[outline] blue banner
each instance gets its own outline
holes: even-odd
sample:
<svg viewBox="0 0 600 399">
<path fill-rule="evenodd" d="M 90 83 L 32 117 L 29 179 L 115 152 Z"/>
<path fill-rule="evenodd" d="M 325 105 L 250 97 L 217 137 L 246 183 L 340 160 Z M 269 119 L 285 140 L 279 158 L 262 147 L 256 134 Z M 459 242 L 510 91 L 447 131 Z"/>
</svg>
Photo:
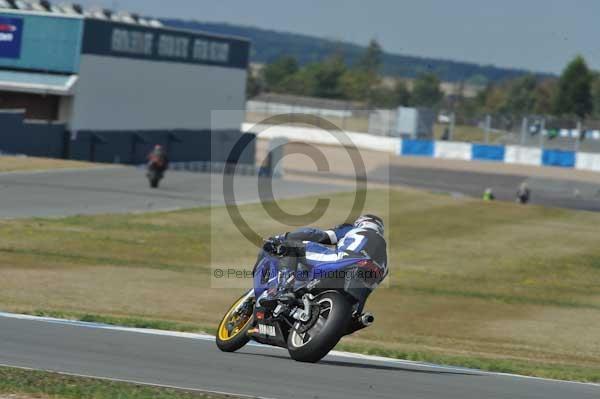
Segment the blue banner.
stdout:
<svg viewBox="0 0 600 399">
<path fill-rule="evenodd" d="M 472 160 L 497 161 L 501 162 L 504 161 L 505 153 L 505 146 L 489 145 L 472 144 Z"/>
<path fill-rule="evenodd" d="M 548 166 L 552 166 L 565 167 L 570 168 L 575 166 L 576 157 L 576 153 L 572 151 L 550 150 L 544 150 L 542 156 L 542 164 Z"/>
<path fill-rule="evenodd" d="M 434 151 L 434 141 L 402 139 L 401 155 L 408 156 L 420 156 L 433 157 Z"/>
<path fill-rule="evenodd" d="M 21 55 L 21 48 L 23 33 L 23 19 L 0 16 L 0 58 L 5 58 L 18 59 Z"/>
</svg>

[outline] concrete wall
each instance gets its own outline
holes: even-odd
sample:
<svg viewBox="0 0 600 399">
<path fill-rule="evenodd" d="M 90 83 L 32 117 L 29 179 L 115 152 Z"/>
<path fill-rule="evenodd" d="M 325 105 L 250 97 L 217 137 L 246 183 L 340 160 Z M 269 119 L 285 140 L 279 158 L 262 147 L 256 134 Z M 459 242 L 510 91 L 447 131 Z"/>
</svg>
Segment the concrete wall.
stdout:
<svg viewBox="0 0 600 399">
<path fill-rule="evenodd" d="M 68 126 L 73 131 L 88 130 L 106 131 L 115 130 L 154 130 L 177 129 L 202 130 L 211 128 L 210 111 L 215 110 L 244 110 L 245 103 L 246 70 L 213 66 L 142 60 L 93 55 L 82 55 L 79 79 L 72 108 L 72 118 Z M 239 129 L 243 120 L 235 120 L 231 119 L 230 126 L 219 126 L 220 129 Z"/>
</svg>

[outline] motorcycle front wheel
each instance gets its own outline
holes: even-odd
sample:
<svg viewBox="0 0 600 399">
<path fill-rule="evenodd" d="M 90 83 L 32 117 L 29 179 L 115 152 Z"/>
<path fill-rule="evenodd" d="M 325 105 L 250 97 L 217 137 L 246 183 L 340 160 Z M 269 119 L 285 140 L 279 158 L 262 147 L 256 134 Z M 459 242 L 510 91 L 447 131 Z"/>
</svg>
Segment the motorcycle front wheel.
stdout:
<svg viewBox="0 0 600 399">
<path fill-rule="evenodd" d="M 318 315 L 314 313 L 308 324 L 297 322 L 291 330 L 288 336 L 288 350 L 291 357 L 297 361 L 314 363 L 320 360 L 332 350 L 342 337 L 351 319 L 352 313 L 352 307 L 346 297 L 339 292 L 331 291 L 323 294 L 315 298 L 313 312 L 318 312 Z"/>
<path fill-rule="evenodd" d="M 232 305 L 223 318 L 218 328 L 216 339 L 216 344 L 221 351 L 228 352 L 233 352 L 238 350 L 247 344 L 250 340 L 247 333 L 253 322 L 253 312 L 254 304 L 247 301 L 253 301 L 253 290 L 250 290 L 241 297 Z"/>
</svg>

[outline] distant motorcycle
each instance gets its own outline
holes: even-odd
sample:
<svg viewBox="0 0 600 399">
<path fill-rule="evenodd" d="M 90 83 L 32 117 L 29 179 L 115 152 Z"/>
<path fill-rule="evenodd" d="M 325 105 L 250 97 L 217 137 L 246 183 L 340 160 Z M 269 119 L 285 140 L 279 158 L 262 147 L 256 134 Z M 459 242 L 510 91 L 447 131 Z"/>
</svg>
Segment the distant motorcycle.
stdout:
<svg viewBox="0 0 600 399">
<path fill-rule="evenodd" d="M 149 164 L 147 170 L 147 176 L 151 188 L 158 188 L 160 183 L 160 182 L 164 176 L 164 174 L 163 170 L 151 164 Z"/>
<path fill-rule="evenodd" d="M 168 167 L 169 161 L 163 148 L 161 145 L 156 145 L 153 150 L 148 156 L 147 171 L 146 175 L 148 179 L 151 188 L 158 188 L 159 185 L 164 176 L 164 174 Z"/>
<path fill-rule="evenodd" d="M 147 176 L 151 188 L 158 188 L 161 180 L 163 179 L 165 170 L 166 170 L 166 165 L 164 161 L 159 159 L 150 160 L 147 166 Z"/>
<path fill-rule="evenodd" d="M 253 271 L 253 287 L 234 303 L 224 316 L 219 326 L 215 343 L 222 351 L 231 352 L 239 350 L 251 340 L 264 344 L 286 348 L 293 359 L 302 362 L 317 362 L 333 349 L 342 337 L 353 333 L 374 323 L 374 316 L 369 313 L 362 313 L 362 307 L 368 296 L 385 276 L 385 271 L 372 261 L 364 259 L 352 259 L 327 265 L 317 266 L 311 269 L 300 264 L 298 270 L 293 272 L 296 278 L 290 296 L 280 295 L 283 291 L 289 292 L 290 273 L 280 267 L 282 257 L 263 250 Z"/>
</svg>

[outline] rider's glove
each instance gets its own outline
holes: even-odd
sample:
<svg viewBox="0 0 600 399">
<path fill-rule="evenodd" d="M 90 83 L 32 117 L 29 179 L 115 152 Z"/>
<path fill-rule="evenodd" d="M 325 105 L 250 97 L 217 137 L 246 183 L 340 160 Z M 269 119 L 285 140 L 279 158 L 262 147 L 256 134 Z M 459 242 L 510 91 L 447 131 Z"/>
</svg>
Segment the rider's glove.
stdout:
<svg viewBox="0 0 600 399">
<path fill-rule="evenodd" d="M 263 250 L 270 254 L 279 255 L 282 250 L 283 243 L 284 241 L 284 237 L 280 236 L 274 236 L 276 237 L 271 237 L 265 240 L 263 246 Z"/>
</svg>

